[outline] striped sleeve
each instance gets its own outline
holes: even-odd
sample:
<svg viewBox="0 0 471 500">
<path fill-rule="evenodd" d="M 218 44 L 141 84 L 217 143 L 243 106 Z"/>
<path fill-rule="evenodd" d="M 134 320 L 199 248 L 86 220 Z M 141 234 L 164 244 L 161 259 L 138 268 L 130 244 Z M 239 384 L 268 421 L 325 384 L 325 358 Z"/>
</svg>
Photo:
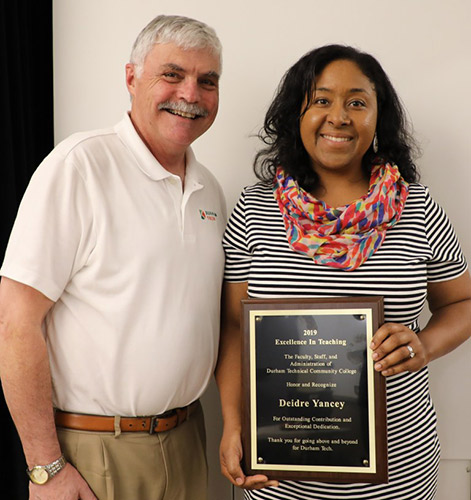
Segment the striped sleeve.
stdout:
<svg viewBox="0 0 471 500">
<path fill-rule="evenodd" d="M 427 278 L 429 282 L 436 282 L 445 281 L 459 277 L 467 268 L 466 260 L 461 250 L 459 242 L 452 225 L 441 206 L 433 200 L 429 193 L 428 189 L 426 189 L 425 208 L 425 226 L 427 237 L 432 253 L 432 257 L 428 263 L 427 270 Z"/>
<path fill-rule="evenodd" d="M 223 240 L 223 244 L 226 260 L 224 277 L 226 281 L 234 283 L 239 283 L 248 281 L 252 256 L 247 243 L 247 238 L 245 218 L 245 190 L 241 195 L 229 219 Z"/>
</svg>

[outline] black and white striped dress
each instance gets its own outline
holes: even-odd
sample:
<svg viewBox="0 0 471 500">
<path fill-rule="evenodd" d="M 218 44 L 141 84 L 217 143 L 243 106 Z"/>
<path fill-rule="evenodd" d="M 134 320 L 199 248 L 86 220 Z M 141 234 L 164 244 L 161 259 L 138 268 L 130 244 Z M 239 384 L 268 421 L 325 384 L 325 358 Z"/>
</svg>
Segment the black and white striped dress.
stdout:
<svg viewBox="0 0 471 500">
<path fill-rule="evenodd" d="M 427 188 L 419 184 L 411 184 L 410 191 L 400 222 L 389 230 L 383 244 L 375 254 L 355 271 L 346 271 L 314 264 L 309 257 L 292 251 L 288 245 L 284 223 L 270 186 L 259 183 L 244 190 L 230 218 L 224 239 L 226 258 L 225 280 L 229 282 L 248 282 L 248 293 L 251 298 L 352 296 L 357 295 L 379 295 L 384 297 L 385 321 L 403 323 L 418 333 L 418 318 L 426 299 L 427 283 L 449 280 L 461 275 L 467 266 L 452 227 L 443 210 L 430 196 Z M 429 393 L 428 367 L 414 373 L 404 373 L 387 378 L 387 406 L 389 473 L 389 483 L 385 485 L 361 484 L 331 484 L 314 482 L 284 481 L 279 487 L 245 492 L 246 498 L 252 499 L 295 500 L 373 499 L 390 500 L 422 500 L 435 498 L 440 449 L 436 428 L 436 416 Z"/>
</svg>

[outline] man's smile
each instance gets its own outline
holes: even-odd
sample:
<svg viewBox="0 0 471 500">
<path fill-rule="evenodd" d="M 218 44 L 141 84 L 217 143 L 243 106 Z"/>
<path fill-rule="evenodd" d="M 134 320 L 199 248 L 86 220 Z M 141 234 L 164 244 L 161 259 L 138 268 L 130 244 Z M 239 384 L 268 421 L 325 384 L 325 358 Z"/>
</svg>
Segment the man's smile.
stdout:
<svg viewBox="0 0 471 500">
<path fill-rule="evenodd" d="M 188 119 L 194 120 L 201 117 L 205 117 L 208 115 L 208 111 L 204 108 L 196 104 L 192 104 L 182 101 L 166 101 L 158 105 L 158 109 L 166 111 L 174 115 L 182 117 Z"/>
<path fill-rule="evenodd" d="M 179 116 L 186 118 L 192 119 L 193 120 L 200 117 L 194 114 L 188 113 L 182 111 L 167 109 L 163 109 L 166 111 L 174 115 Z"/>
</svg>

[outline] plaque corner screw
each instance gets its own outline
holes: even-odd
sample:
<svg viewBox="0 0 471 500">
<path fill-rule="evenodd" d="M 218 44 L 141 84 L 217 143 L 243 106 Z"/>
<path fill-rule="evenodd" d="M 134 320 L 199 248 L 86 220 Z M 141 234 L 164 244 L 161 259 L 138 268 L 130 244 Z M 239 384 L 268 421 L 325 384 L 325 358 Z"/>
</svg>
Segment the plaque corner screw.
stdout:
<svg viewBox="0 0 471 500">
<path fill-rule="evenodd" d="M 363 459 L 363 464 L 365 467 L 369 466 L 369 461 L 365 459 L 364 461 Z"/>
<path fill-rule="evenodd" d="M 257 461 L 259 464 L 263 464 L 265 462 L 263 458 L 261 457 L 260 456 L 257 460 Z"/>
</svg>

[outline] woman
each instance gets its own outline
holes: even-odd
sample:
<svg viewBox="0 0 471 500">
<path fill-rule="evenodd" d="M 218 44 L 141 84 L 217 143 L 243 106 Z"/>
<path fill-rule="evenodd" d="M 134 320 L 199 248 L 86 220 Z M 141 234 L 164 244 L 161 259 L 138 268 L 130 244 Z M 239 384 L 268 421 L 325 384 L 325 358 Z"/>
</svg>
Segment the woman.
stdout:
<svg viewBox="0 0 471 500">
<path fill-rule="evenodd" d="M 471 283 L 466 263 L 447 217 L 430 196 L 427 188 L 417 183 L 418 175 L 413 160 L 414 142 L 407 132 L 405 116 L 395 91 L 379 63 L 371 56 L 350 47 L 331 45 L 314 50 L 303 57 L 287 72 L 266 117 L 262 137 L 266 147 L 256 156 L 255 171 L 261 182 L 244 190 L 228 224 L 224 241 L 227 262 L 223 304 L 223 325 L 219 361 L 216 374 L 223 408 L 224 429 L 221 445 L 221 466 L 224 475 L 234 484 L 245 488 L 246 499 L 395 499 L 399 498 L 430 499 L 435 498 L 439 456 L 439 447 L 434 412 L 428 389 L 428 363 L 454 349 L 468 338 L 471 328 Z M 385 322 L 373 336 L 371 348 L 375 369 L 386 377 L 387 395 L 389 484 L 332 484 L 313 482 L 273 481 L 263 475 L 245 476 L 240 467 L 242 456 L 240 402 L 240 343 L 239 322 L 240 300 L 246 298 L 355 296 L 378 295 L 385 297 Z M 427 298 L 432 316 L 426 327 L 419 332 L 418 317 Z"/>
</svg>

